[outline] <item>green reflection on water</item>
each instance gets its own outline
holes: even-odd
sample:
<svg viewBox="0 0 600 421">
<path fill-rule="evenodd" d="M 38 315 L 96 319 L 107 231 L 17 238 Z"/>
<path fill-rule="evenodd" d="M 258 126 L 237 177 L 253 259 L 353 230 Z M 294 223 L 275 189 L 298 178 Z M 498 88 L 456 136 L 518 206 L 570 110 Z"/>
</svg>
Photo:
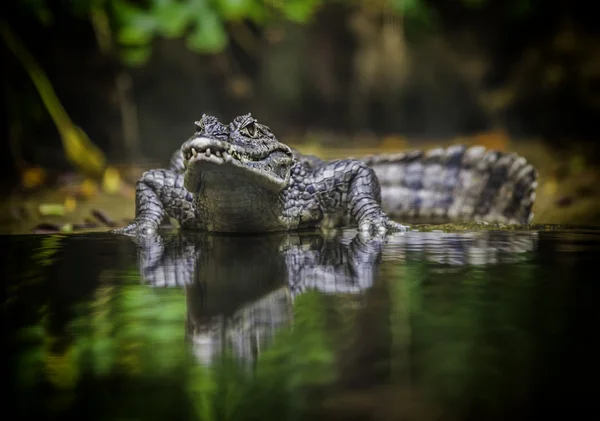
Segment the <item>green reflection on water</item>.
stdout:
<svg viewBox="0 0 600 421">
<path fill-rule="evenodd" d="M 56 390 L 50 410 L 63 410 L 74 402 L 76 387 L 83 377 L 99 382 L 104 378 L 115 376 L 144 381 L 149 377 L 168 381 L 176 376 L 181 376 L 176 383 L 187 385 L 186 390 L 174 389 L 173 394 L 186 393 L 200 419 L 238 419 L 255 418 L 261 414 L 267 417 L 275 411 L 284 414 L 299 410 L 307 404 L 307 393 L 298 392 L 306 388 L 325 385 L 334 380 L 334 356 L 326 322 L 329 297 L 317 292 L 309 292 L 299 297 L 294 304 L 294 329 L 282 329 L 276 335 L 271 346 L 260 354 L 254 371 L 247 370 L 227 352 L 210 367 L 196 363 L 184 339 L 186 309 L 184 293 L 181 289 L 153 289 L 140 285 L 105 285 L 96 289 L 93 300 L 76 306 L 76 316 L 68 323 L 66 336 L 58 337 L 47 328 L 47 315 L 40 318 L 38 324 L 22 329 L 20 337 L 29 344 L 19 356 L 20 387 L 25 391 L 46 382 Z M 65 401 L 56 406 L 59 394 Z M 120 402 L 113 410 L 121 409 L 124 403 Z M 136 390 L 129 390 L 130 397 Z"/>
<path fill-rule="evenodd" d="M 527 261 L 506 265 L 494 265 L 493 269 L 469 266 L 436 273 L 435 267 L 425 262 L 409 261 L 406 265 L 397 268 L 398 274 L 392 283 L 391 293 L 397 306 L 395 314 L 396 323 L 392 323 L 393 335 L 400 338 L 397 342 L 404 343 L 407 339 L 418 351 L 411 354 L 416 386 L 445 411 L 450 411 L 459 419 L 477 406 L 484 407 L 488 415 L 497 414 L 506 403 L 527 400 L 527 391 L 531 388 L 529 370 L 533 363 L 534 338 L 531 334 L 531 306 L 541 274 Z M 405 355 L 397 353 L 401 363 L 407 364 Z M 399 319 L 410 318 L 410 323 L 400 323 Z M 405 325 L 410 325 L 410 338 L 406 332 Z"/>
<path fill-rule="evenodd" d="M 428 260 L 419 253 L 407 253 L 405 259 L 383 261 L 377 283 L 360 295 L 329 295 L 311 290 L 295 297 L 292 308 L 293 324 L 276 332 L 271 344 L 260 352 L 253 366 L 242 365 L 228 348 L 210 366 L 199 363 L 186 339 L 186 293 L 184 288 L 153 288 L 140 283 L 140 276 L 134 269 L 118 275 L 120 282 L 105 279 L 107 271 L 102 272 L 90 298 L 77 301 L 63 326 L 57 328 L 58 304 L 42 300 L 35 307 L 34 322 L 18 329 L 17 375 L 23 408 L 36 401 L 29 410 L 41 415 L 81 410 L 98 418 L 175 419 L 297 419 L 320 413 L 327 420 L 327 402 L 336 397 L 353 396 L 343 404 L 350 408 L 358 395 L 378 408 L 387 408 L 396 417 L 409 403 L 421 414 L 451 414 L 451 419 L 462 419 L 474 411 L 484 419 L 527 404 L 547 372 L 552 370 L 562 342 L 567 342 L 567 302 L 574 307 L 590 308 L 590 285 L 575 280 L 573 271 L 599 247 L 585 236 L 570 234 L 540 250 L 526 251 L 508 263 L 454 266 Z M 16 289 L 21 294 L 37 294 L 26 281 Z M 412 402 L 399 393 L 409 389 Z M 573 295 L 577 288 L 584 290 L 580 298 Z M 51 249 L 61 248 L 59 241 Z"/>
<path fill-rule="evenodd" d="M 335 379 L 334 355 L 327 322 L 330 297 L 317 292 L 307 292 L 296 299 L 293 306 L 294 324 L 292 329 L 282 329 L 276 334 L 270 347 L 259 355 L 254 372 L 246 370 L 234 360 L 230 353 L 210 367 L 202 365 L 193 366 L 189 382 L 190 397 L 201 419 L 271 419 L 275 413 L 279 419 L 288 419 L 293 413 L 303 411 L 308 404 L 311 389 L 331 383 Z"/>
</svg>

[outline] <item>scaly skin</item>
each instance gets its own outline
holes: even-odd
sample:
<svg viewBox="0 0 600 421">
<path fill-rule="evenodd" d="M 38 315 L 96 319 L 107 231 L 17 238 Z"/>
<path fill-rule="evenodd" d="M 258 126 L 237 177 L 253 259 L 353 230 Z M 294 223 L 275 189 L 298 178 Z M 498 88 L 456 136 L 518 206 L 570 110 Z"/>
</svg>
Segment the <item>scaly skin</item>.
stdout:
<svg viewBox="0 0 600 421">
<path fill-rule="evenodd" d="M 444 221 L 463 221 L 484 220 L 527 224 L 532 218 L 531 209 L 535 196 L 537 172 L 520 156 L 477 148 L 458 147 L 422 152 L 330 161 L 323 161 L 316 157 L 303 155 L 278 141 L 268 127 L 260 124 L 248 114 L 236 118 L 228 125 L 221 124 L 215 117 L 204 115 L 196 124 L 196 131 L 171 158 L 170 168 L 151 170 L 143 174 L 136 187 L 136 216 L 134 222 L 114 232 L 132 235 L 153 234 L 165 216 L 176 219 L 182 228 L 216 232 L 257 233 L 356 224 L 362 233 L 406 231 L 405 226 L 391 220 L 388 214 L 409 219 Z"/>
</svg>

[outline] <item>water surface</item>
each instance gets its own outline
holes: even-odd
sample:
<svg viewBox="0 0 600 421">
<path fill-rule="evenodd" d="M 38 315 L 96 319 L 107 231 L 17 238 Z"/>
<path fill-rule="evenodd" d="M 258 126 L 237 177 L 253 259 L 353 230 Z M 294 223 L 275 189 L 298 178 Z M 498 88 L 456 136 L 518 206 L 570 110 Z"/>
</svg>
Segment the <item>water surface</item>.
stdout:
<svg viewBox="0 0 600 421">
<path fill-rule="evenodd" d="M 123 420 L 299 420 L 303 419 L 420 420 L 593 419 L 600 406 L 597 402 L 598 357 L 597 332 L 597 263 L 600 250 L 600 231 L 581 229 L 542 229 L 517 231 L 412 232 L 383 239 L 363 239 L 351 230 L 325 234 L 315 233 L 239 236 L 169 233 L 141 241 L 105 234 L 1 236 L 4 297 L 6 411 L 13 410 L 23 418 Z"/>
</svg>

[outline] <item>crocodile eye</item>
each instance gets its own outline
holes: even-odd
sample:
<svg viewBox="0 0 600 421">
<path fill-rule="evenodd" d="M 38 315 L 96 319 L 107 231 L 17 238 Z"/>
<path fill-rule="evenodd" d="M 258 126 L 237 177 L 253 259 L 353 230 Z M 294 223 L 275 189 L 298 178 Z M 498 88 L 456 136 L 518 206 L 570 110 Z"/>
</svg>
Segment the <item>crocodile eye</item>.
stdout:
<svg viewBox="0 0 600 421">
<path fill-rule="evenodd" d="M 202 120 L 200 121 L 195 121 L 194 123 L 196 127 L 196 131 L 197 133 L 202 132 L 205 130 L 204 123 Z"/>
<path fill-rule="evenodd" d="M 255 123 L 251 123 L 241 129 L 241 132 L 249 137 L 253 138 L 255 137 L 257 133 L 257 129 Z"/>
</svg>

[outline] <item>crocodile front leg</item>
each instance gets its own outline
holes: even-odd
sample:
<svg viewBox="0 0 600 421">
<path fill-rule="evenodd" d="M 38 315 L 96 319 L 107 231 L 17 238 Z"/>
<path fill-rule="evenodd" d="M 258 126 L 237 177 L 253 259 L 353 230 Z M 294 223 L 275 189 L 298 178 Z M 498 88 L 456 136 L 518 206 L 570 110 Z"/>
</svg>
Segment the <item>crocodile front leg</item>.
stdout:
<svg viewBox="0 0 600 421">
<path fill-rule="evenodd" d="M 184 227 L 188 221 L 193 221 L 196 216 L 195 207 L 192 194 L 183 187 L 184 175 L 170 170 L 159 169 L 145 172 L 136 185 L 136 215 L 134 221 L 130 224 L 113 232 L 120 234 L 134 235 L 139 234 L 146 235 L 154 233 L 163 219 L 166 215 L 177 220 Z"/>
<path fill-rule="evenodd" d="M 406 232 L 407 227 L 391 220 L 381 208 L 381 188 L 375 172 L 365 164 L 357 160 L 341 160 L 327 163 L 315 169 L 305 189 L 306 195 L 315 197 L 324 214 L 329 215 L 341 212 L 347 212 L 351 219 L 357 223 L 360 231 L 364 233 L 396 231 Z"/>
</svg>

